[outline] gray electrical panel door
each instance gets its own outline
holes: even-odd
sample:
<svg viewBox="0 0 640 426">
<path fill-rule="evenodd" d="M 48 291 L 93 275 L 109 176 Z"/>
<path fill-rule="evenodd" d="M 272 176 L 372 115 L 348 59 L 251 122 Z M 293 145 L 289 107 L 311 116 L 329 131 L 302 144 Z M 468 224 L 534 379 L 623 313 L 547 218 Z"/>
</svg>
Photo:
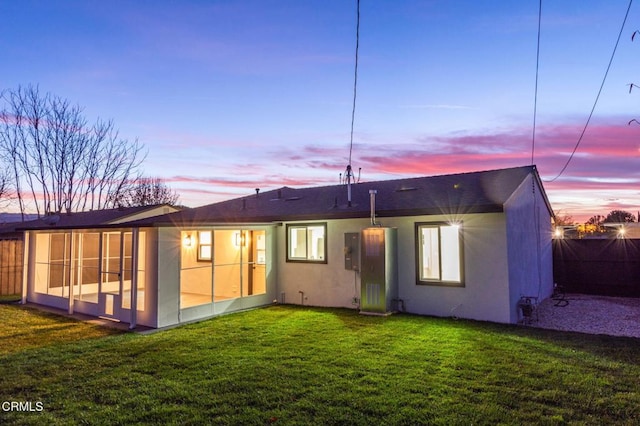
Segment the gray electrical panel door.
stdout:
<svg viewBox="0 0 640 426">
<path fill-rule="evenodd" d="M 397 297 L 397 259 L 396 250 L 397 230 L 394 228 L 372 227 L 363 230 L 361 240 L 361 312 L 368 313 L 386 314 L 392 310 L 393 302 Z"/>
<path fill-rule="evenodd" d="M 344 255 L 345 265 L 345 270 L 352 270 L 356 271 L 360 269 L 359 268 L 360 237 L 360 233 L 345 233 Z"/>
</svg>

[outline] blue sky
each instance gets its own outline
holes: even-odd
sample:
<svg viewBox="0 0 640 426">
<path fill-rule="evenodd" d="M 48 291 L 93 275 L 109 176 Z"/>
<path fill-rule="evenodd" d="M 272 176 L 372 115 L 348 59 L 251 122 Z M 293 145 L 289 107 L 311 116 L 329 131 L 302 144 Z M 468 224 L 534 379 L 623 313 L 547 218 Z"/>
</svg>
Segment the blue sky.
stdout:
<svg viewBox="0 0 640 426">
<path fill-rule="evenodd" d="M 0 1 L 0 15 L 4 17 L 0 32 L 0 88 L 32 84 L 84 106 L 87 118 L 113 119 L 122 137 L 141 140 L 148 150 L 144 173 L 162 178 L 179 192 L 183 204 L 194 206 L 277 187 L 336 183 L 348 162 L 355 47 L 356 0 L 156 1 Z M 363 181 L 528 165 L 531 159 L 538 11 L 539 1 L 361 0 L 358 92 L 352 164 L 355 170 L 361 167 Z M 535 162 L 544 180 L 557 176 L 577 141 L 596 96 L 629 3 L 625 0 L 543 1 Z M 619 208 L 635 212 L 640 209 L 640 126 L 626 124 L 640 115 L 640 89 L 629 94 L 627 83 L 640 84 L 640 39 L 631 42 L 632 31 L 640 28 L 640 5 L 632 6 L 611 70 L 591 123 L 574 159 L 561 177 L 544 185 L 555 209 L 580 219 Z"/>
</svg>

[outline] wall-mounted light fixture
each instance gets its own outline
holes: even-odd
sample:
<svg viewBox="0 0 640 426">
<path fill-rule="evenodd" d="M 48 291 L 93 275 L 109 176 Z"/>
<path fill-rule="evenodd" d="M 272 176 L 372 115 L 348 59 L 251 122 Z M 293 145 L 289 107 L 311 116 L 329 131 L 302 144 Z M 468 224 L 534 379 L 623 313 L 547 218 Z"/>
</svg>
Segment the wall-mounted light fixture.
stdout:
<svg viewBox="0 0 640 426">
<path fill-rule="evenodd" d="M 235 231 L 233 235 L 233 243 L 235 247 L 242 247 L 246 246 L 247 241 L 246 240 L 246 236 L 244 232 L 240 231 Z"/>
<path fill-rule="evenodd" d="M 193 247 L 194 241 L 193 243 L 193 238 L 191 234 L 186 234 L 183 240 L 183 245 L 185 248 L 189 248 Z"/>
</svg>

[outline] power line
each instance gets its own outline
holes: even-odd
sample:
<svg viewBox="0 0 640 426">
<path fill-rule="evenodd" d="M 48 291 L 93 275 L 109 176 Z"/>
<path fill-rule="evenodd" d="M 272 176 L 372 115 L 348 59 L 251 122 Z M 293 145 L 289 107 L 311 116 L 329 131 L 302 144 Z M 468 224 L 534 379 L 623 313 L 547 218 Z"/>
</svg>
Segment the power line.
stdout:
<svg viewBox="0 0 640 426">
<path fill-rule="evenodd" d="M 359 39 L 360 17 L 360 0 L 357 0 L 357 14 L 356 37 L 355 62 L 354 78 L 353 93 L 353 99 L 351 119 L 350 144 L 349 153 L 349 157 L 348 166 L 352 165 L 351 164 L 353 145 L 353 137 L 355 116 L 357 93 L 358 64 Z"/>
<path fill-rule="evenodd" d="M 535 142 L 536 132 L 536 126 L 537 108 L 538 86 L 539 69 L 540 47 L 541 22 L 542 10 L 542 0 L 539 0 L 538 28 L 537 39 L 536 66 L 535 78 L 534 101 L 533 122 L 532 137 L 531 160 L 531 165 L 535 164 L 534 163 Z"/>
<path fill-rule="evenodd" d="M 621 26 L 620 31 L 613 50 L 601 84 L 588 118 L 576 144 L 570 156 L 561 170 L 553 179 L 546 181 L 549 182 L 553 182 L 561 176 L 568 166 L 583 138 L 592 117 L 602 91 L 610 69 L 613 60 L 629 13 L 633 0 L 629 0 L 629 2 L 624 19 Z"/>
</svg>

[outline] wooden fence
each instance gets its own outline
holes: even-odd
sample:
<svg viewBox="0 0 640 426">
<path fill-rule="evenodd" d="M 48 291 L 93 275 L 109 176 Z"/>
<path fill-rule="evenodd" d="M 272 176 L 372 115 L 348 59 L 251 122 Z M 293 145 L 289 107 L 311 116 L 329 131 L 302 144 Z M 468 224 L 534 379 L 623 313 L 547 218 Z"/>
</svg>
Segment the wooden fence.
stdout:
<svg viewBox="0 0 640 426">
<path fill-rule="evenodd" d="M 625 297 L 640 297 L 640 239 L 558 239 L 553 241 L 553 258 L 554 280 L 557 284 L 563 286 L 566 292 Z"/>
<path fill-rule="evenodd" d="M 23 241 L 19 240 L 0 240 L 0 296 L 9 295 L 20 294 L 22 285 L 23 259 Z"/>
</svg>

